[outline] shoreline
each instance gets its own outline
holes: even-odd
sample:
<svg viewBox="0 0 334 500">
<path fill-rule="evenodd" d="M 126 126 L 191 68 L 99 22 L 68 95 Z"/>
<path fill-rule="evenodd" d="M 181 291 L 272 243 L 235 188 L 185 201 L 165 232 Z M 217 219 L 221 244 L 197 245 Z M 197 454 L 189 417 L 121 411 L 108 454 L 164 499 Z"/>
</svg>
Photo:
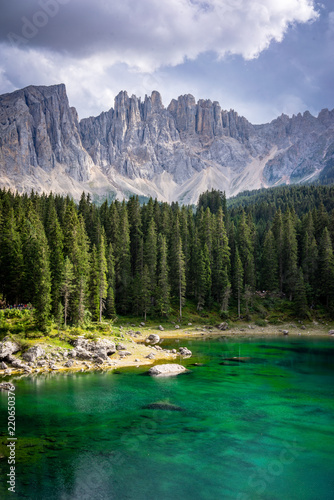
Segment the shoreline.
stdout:
<svg viewBox="0 0 334 500">
<path fill-rule="evenodd" d="M 142 328 L 142 332 L 134 338 L 122 329 L 125 335 L 120 339 L 128 355 L 124 356 L 118 351 L 110 356 L 108 360 L 98 365 L 86 360 L 74 359 L 71 367 L 64 366 L 64 357 L 61 362 L 52 360 L 52 368 L 48 366 L 40 367 L 30 366 L 30 371 L 19 368 L 10 368 L 11 372 L 7 374 L 5 369 L 0 369 L 0 378 L 5 379 L 15 376 L 27 376 L 43 374 L 60 373 L 108 372 L 123 368 L 150 366 L 157 362 L 164 361 L 168 363 L 177 361 L 182 364 L 182 355 L 178 352 L 173 352 L 169 349 L 165 350 L 164 343 L 170 340 L 184 340 L 186 345 L 186 340 L 198 340 L 219 337 L 223 337 L 230 341 L 240 339 L 272 338 L 297 339 L 309 338 L 321 339 L 334 339 L 334 336 L 329 335 L 330 325 L 310 325 L 303 330 L 301 325 L 290 325 L 269 325 L 264 328 L 260 327 L 247 325 L 243 327 L 221 330 L 216 327 L 206 326 L 201 327 L 193 325 L 177 329 L 173 328 L 161 331 L 155 328 L 148 327 Z M 36 342 L 35 346 L 40 346 L 44 348 L 48 356 L 55 356 L 60 357 L 61 348 L 40 342 Z M 144 342 L 150 334 L 159 335 L 160 339 L 158 344 L 149 344 Z M 115 341 L 115 336 L 103 336 L 103 339 Z M 283 330 L 289 331 L 284 335 Z"/>
</svg>

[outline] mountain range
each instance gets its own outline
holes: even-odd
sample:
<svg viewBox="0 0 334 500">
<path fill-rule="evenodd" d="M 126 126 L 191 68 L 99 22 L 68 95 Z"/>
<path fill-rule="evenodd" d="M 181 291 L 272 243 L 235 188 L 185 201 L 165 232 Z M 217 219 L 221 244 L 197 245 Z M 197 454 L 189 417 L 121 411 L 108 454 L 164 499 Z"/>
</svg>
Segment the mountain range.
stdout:
<svg viewBox="0 0 334 500">
<path fill-rule="evenodd" d="M 316 118 L 307 111 L 292 117 L 283 114 L 272 122 L 255 126 L 234 111 L 223 111 L 217 101 L 199 100 L 188 94 L 172 100 L 168 107 L 164 107 L 160 94 L 156 91 L 142 100 L 123 91 L 118 94 L 113 108 L 97 116 L 79 120 L 76 110 L 70 107 L 64 84 L 49 86 L 31 86 L 0 96 L 0 186 L 17 190 L 69 194 L 78 199 L 84 190 L 96 200 L 126 198 L 133 194 L 169 202 L 196 203 L 200 193 L 213 188 L 223 190 L 229 198 L 241 191 L 284 184 L 305 183 L 319 179 L 334 165 L 334 110 L 323 109 Z"/>
</svg>

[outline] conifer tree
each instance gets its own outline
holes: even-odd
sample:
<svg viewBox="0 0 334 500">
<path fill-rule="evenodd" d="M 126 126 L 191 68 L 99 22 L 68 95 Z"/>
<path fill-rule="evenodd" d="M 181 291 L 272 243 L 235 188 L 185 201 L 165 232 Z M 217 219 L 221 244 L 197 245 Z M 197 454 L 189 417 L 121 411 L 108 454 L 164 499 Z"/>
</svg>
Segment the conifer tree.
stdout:
<svg viewBox="0 0 334 500">
<path fill-rule="evenodd" d="M 224 217 L 222 208 L 219 206 L 215 220 L 215 226 L 213 242 L 213 258 L 212 281 L 212 286 L 214 299 L 223 307 L 223 301 L 224 305 L 223 311 L 227 312 L 228 306 L 228 299 L 229 293 L 227 292 L 230 288 L 229 274 L 230 268 L 230 250 L 226 231 L 224 223 Z"/>
<path fill-rule="evenodd" d="M 144 257 L 144 261 L 147 266 L 149 275 L 149 289 L 151 296 L 151 304 L 153 305 L 154 298 L 156 286 L 157 255 L 157 236 L 155 223 L 153 217 L 149 222 L 147 234 L 145 242 Z"/>
<path fill-rule="evenodd" d="M 302 269 L 300 267 L 297 272 L 297 275 L 295 287 L 295 300 L 294 298 L 295 306 L 296 315 L 302 318 L 306 316 L 307 314 L 307 302 L 305 285 L 303 275 Z"/>
<path fill-rule="evenodd" d="M 250 227 L 249 220 L 247 220 L 245 212 L 243 210 L 241 217 L 238 228 L 238 234 L 237 238 L 239 255 L 243 266 L 244 284 L 248 285 L 253 289 L 255 286 L 255 274 L 254 251 L 254 243 L 253 238 L 252 227 Z"/>
<path fill-rule="evenodd" d="M 128 312 L 129 308 L 131 293 L 131 266 L 130 243 L 130 234 L 129 229 L 128 216 L 125 202 L 123 202 L 121 208 L 119 230 L 118 230 L 116 247 L 115 251 L 116 263 L 116 292 L 117 302 L 119 306 L 120 312 L 124 313 Z"/>
<path fill-rule="evenodd" d="M 170 309 L 170 294 L 169 275 L 167 249 L 166 237 L 162 235 L 159 239 L 160 249 L 159 269 L 158 274 L 157 302 L 158 310 L 161 316 L 168 316 Z"/>
<path fill-rule="evenodd" d="M 94 321 L 97 321 L 99 316 L 99 269 L 98 256 L 97 249 L 94 243 L 90 256 L 90 269 L 88 286 L 89 292 L 89 306 L 90 312 Z"/>
<path fill-rule="evenodd" d="M 276 246 L 274 237 L 273 232 L 269 229 L 265 237 L 263 248 L 262 261 L 262 286 L 264 290 L 275 291 L 278 287 L 278 264 L 276 250 Z"/>
<path fill-rule="evenodd" d="M 147 314 L 151 307 L 151 279 L 149 269 L 147 265 L 148 264 L 144 264 L 142 277 L 141 288 L 141 301 L 142 311 L 144 315 L 145 322 L 147 318 Z"/>
<path fill-rule="evenodd" d="M 182 308 L 185 302 L 186 285 L 185 266 L 185 261 L 183 252 L 182 247 L 182 241 L 180 237 L 176 245 L 174 258 L 175 258 L 177 273 L 178 286 L 179 306 L 179 310 L 180 320 L 182 317 Z"/>
<path fill-rule="evenodd" d="M 132 312 L 137 315 L 141 314 L 142 312 L 141 296 L 142 292 L 142 283 L 144 268 L 144 246 L 143 237 L 141 237 L 138 247 L 136 263 L 135 272 L 132 284 Z"/>
<path fill-rule="evenodd" d="M 98 288 L 99 310 L 99 321 L 102 322 L 102 312 L 104 308 L 105 304 L 104 302 L 107 297 L 108 284 L 107 281 L 107 264 L 105 248 L 105 238 L 103 233 L 101 233 L 98 249 L 97 261 L 98 267 Z"/>
<path fill-rule="evenodd" d="M 238 316 L 240 319 L 241 307 L 241 298 L 243 287 L 243 266 L 240 258 L 239 253 L 238 247 L 237 246 L 235 252 L 234 273 L 234 287 L 236 298 L 237 298 Z"/>
<path fill-rule="evenodd" d="M 31 206 L 23 226 L 23 250 L 24 272 L 24 281 L 25 295 L 30 297 L 34 308 L 34 314 L 36 325 L 41 331 L 45 331 L 50 318 L 51 302 L 51 278 L 49 262 L 49 250 L 43 226 L 34 209 Z"/>
<path fill-rule="evenodd" d="M 298 251 L 296 233 L 293 216 L 289 209 L 284 215 L 284 221 L 283 256 L 283 268 L 284 284 L 285 290 L 289 297 L 291 302 L 294 292 L 294 290 L 297 277 L 297 265 Z"/>
<path fill-rule="evenodd" d="M 85 227 L 84 221 L 81 215 L 78 217 L 74 204 L 71 201 L 67 206 L 64 218 L 64 226 L 63 230 L 64 236 L 64 255 L 69 257 L 73 265 L 74 281 L 74 288 L 72 293 L 70 306 L 73 322 L 77 324 L 83 323 L 87 298 L 87 287 L 89 275 L 89 245 Z"/>
<path fill-rule="evenodd" d="M 114 318 L 116 314 L 115 303 L 115 264 L 112 244 L 109 243 L 107 251 L 107 289 L 106 310 L 106 314 L 108 318 Z"/>
<path fill-rule="evenodd" d="M 3 222 L 3 225 L 0 237 L 0 284 L 2 293 L 9 304 L 18 304 L 21 296 L 22 286 L 23 261 L 21 237 L 17 226 L 13 208 L 10 208 L 8 213 Z"/>
<path fill-rule="evenodd" d="M 63 263 L 63 266 L 60 287 L 60 292 L 63 297 L 64 301 L 63 311 L 64 315 L 64 324 L 66 328 L 69 310 L 70 298 L 74 288 L 73 283 L 74 279 L 73 266 L 69 258 L 70 257 L 66 257 Z"/>
<path fill-rule="evenodd" d="M 54 199 L 50 197 L 46 225 L 46 232 L 50 253 L 50 263 L 51 281 L 52 313 L 56 318 L 59 314 L 59 310 L 58 312 L 60 302 L 62 277 L 64 261 L 63 250 L 63 234 L 57 215 Z"/>
<path fill-rule="evenodd" d="M 283 221 L 282 216 L 281 209 L 278 209 L 274 217 L 272 229 L 276 245 L 276 251 L 278 263 L 278 267 L 279 289 L 282 294 L 283 288 L 283 254 L 284 240 Z"/>
<path fill-rule="evenodd" d="M 197 288 L 196 292 L 197 300 L 197 309 L 202 310 L 205 304 L 208 304 L 210 296 L 211 288 L 211 270 L 209 252 L 208 248 L 206 244 L 204 245 L 204 249 L 202 249 L 200 244 L 198 241 L 197 258 L 197 268 L 196 272 L 197 280 Z"/>
<path fill-rule="evenodd" d="M 140 248 L 141 241 L 143 237 L 142 225 L 141 214 L 141 209 L 139 201 L 138 196 L 134 197 L 134 196 L 129 199 L 127 206 L 129 223 L 130 237 L 131 268 L 133 277 L 135 275 L 136 271 L 138 255 Z"/>
<path fill-rule="evenodd" d="M 319 281 L 318 279 L 320 296 L 323 298 L 327 307 L 329 306 L 333 299 L 334 291 L 334 265 L 333 250 L 331 241 L 328 229 L 326 227 L 323 232 L 322 236 L 320 240 L 319 249 Z"/>
</svg>

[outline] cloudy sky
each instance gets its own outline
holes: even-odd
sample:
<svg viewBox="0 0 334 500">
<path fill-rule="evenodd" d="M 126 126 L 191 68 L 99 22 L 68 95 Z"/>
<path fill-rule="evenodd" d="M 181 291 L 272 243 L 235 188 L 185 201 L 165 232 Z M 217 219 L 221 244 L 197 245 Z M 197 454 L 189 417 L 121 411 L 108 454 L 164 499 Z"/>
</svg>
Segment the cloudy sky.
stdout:
<svg viewBox="0 0 334 500">
<path fill-rule="evenodd" d="M 165 105 L 182 94 L 191 93 L 196 99 L 205 98 L 219 101 L 223 109 L 234 109 L 253 123 L 265 123 L 284 113 L 291 115 L 308 110 L 315 115 L 323 108 L 334 109 L 334 0 L 318 2 L 311 0 L 0 0 L 0 94 L 30 85 L 49 85 L 64 82 L 67 87 L 70 104 L 77 108 L 80 118 L 98 114 L 113 106 L 115 96 L 121 89 L 142 97 L 154 90 L 160 91 Z"/>
</svg>

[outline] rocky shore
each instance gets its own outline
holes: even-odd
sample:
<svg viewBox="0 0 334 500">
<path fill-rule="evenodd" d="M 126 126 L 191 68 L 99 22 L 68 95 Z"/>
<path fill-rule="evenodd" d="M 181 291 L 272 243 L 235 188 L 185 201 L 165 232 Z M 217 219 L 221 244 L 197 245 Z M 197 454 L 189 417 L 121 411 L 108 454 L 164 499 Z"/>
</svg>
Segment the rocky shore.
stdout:
<svg viewBox="0 0 334 500">
<path fill-rule="evenodd" d="M 79 335 L 73 342 L 70 349 L 52 345 L 41 342 L 27 349 L 22 348 L 18 342 L 7 337 L 0 343 L 0 376 L 23 374 L 69 371 L 111 370 L 125 366 L 136 366 L 152 364 L 156 361 L 165 360 L 169 362 L 174 360 L 191 356 L 191 351 L 184 346 L 177 349 L 165 349 L 158 344 L 161 340 L 158 335 L 152 334 L 145 338 L 139 331 L 136 335 L 136 341 L 130 336 L 123 335 L 124 339 L 116 340 L 104 337 L 91 340 Z"/>
<path fill-rule="evenodd" d="M 334 330 L 330 329 L 328 325 L 322 325 L 315 323 L 306 326 L 302 324 L 289 324 L 282 326 L 269 325 L 265 328 L 252 325 L 242 325 L 238 327 L 229 328 L 228 324 L 224 322 L 216 326 L 206 325 L 200 326 L 189 324 L 185 326 L 173 325 L 171 329 L 166 329 L 160 325 L 155 328 L 144 327 L 137 331 L 120 327 L 117 338 L 113 335 L 92 339 L 82 335 L 75 338 L 68 347 L 56 346 L 39 338 L 30 348 L 10 337 L 5 337 L 0 344 L 0 377 L 22 374 L 74 371 L 79 372 L 98 370 L 102 371 L 134 366 L 151 365 L 157 362 L 174 363 L 192 355 L 191 351 L 186 347 L 178 347 L 178 349 L 167 349 L 163 347 L 163 339 L 183 339 L 200 338 L 220 335 L 229 338 L 235 338 L 305 336 L 328 336 L 334 338 Z"/>
</svg>

